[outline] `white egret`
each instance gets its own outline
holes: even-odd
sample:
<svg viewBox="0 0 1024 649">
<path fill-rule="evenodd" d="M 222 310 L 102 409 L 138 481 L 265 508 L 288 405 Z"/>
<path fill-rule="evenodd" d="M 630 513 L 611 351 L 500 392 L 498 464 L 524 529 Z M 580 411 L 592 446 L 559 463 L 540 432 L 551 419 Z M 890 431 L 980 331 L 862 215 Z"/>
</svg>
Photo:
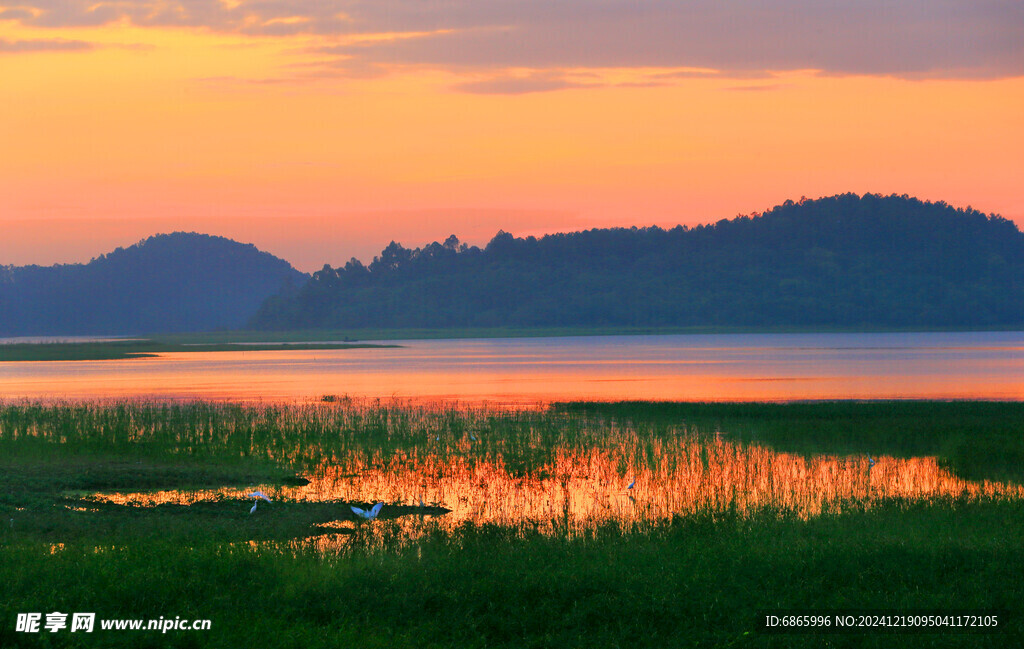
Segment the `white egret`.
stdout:
<svg viewBox="0 0 1024 649">
<path fill-rule="evenodd" d="M 355 506 L 350 506 L 351 510 L 358 516 L 367 520 L 372 520 L 376 518 L 384 504 L 383 502 L 379 502 L 369 510 L 364 510 Z"/>
<path fill-rule="evenodd" d="M 630 490 L 634 488 L 636 480 L 635 478 L 635 476 L 629 485 L 628 484 L 627 490 Z"/>
<path fill-rule="evenodd" d="M 254 514 L 257 509 L 257 505 L 260 499 L 262 499 L 269 503 L 271 500 L 263 492 L 259 491 L 255 491 L 247 496 L 256 499 L 249 513 Z"/>
<path fill-rule="evenodd" d="M 869 469 L 875 465 L 875 460 L 871 458 L 870 454 L 868 457 L 869 465 Z"/>
</svg>

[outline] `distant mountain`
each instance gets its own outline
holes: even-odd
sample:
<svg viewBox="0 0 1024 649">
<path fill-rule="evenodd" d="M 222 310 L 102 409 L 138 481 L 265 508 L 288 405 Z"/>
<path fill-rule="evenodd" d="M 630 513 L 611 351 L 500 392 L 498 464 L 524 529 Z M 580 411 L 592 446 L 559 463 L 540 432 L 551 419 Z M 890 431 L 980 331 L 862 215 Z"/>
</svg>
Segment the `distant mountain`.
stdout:
<svg viewBox="0 0 1024 649">
<path fill-rule="evenodd" d="M 700 227 L 606 229 L 523 239 L 501 232 L 483 249 L 461 245 L 455 237 L 413 251 L 393 242 L 367 267 L 354 259 L 340 269 L 326 266 L 298 291 L 269 298 L 249 325 L 266 329 L 379 327 L 562 326 L 717 326 L 974 327 L 1024 325 L 1024 236 L 1012 222 L 1001 217 L 900 196 L 846 194 L 815 200 L 789 201 L 761 215 L 739 217 Z"/>
<path fill-rule="evenodd" d="M 127 248 L 119 248 L 88 263 L 50 266 L 0 267 L 0 335 L 142 334 L 208 330 L 240 327 L 252 316 L 267 297 L 280 291 L 298 288 L 308 278 L 284 261 L 247 244 L 202 234 L 180 232 L 154 236 Z"/>
</svg>

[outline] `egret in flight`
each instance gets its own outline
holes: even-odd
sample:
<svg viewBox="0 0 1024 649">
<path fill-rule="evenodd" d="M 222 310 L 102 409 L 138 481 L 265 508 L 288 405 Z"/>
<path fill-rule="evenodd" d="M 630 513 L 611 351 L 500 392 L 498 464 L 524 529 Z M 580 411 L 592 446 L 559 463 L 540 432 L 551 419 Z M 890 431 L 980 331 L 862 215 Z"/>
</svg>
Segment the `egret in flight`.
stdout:
<svg viewBox="0 0 1024 649">
<path fill-rule="evenodd" d="M 372 520 L 376 518 L 384 504 L 383 502 L 379 502 L 367 511 L 355 506 L 350 506 L 351 510 L 358 516 L 367 520 Z"/>
<path fill-rule="evenodd" d="M 262 499 L 269 503 L 271 500 L 263 492 L 259 491 L 255 491 L 247 496 L 255 499 L 254 504 L 250 510 L 249 514 L 253 514 L 256 512 L 258 503 L 260 499 Z"/>
</svg>

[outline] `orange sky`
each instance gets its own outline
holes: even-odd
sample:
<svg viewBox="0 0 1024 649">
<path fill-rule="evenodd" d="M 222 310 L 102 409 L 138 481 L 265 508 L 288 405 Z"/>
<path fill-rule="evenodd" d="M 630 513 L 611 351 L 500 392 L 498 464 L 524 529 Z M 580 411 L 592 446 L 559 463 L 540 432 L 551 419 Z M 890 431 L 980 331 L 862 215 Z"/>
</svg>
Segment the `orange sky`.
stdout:
<svg viewBox="0 0 1024 649">
<path fill-rule="evenodd" d="M 368 260 L 393 238 L 411 247 L 454 234 L 471 243 L 485 243 L 500 227 L 519 235 L 615 225 L 695 224 L 766 209 L 784 200 L 853 191 L 907 194 L 1002 214 L 1024 226 L 1024 201 L 1019 182 L 1024 170 L 1024 73 L 1006 53 L 969 48 L 952 53 L 926 39 L 912 51 L 892 50 L 892 66 L 853 37 L 820 55 L 781 52 L 769 42 L 740 61 L 710 47 L 676 52 L 645 16 L 612 40 L 603 21 L 577 19 L 579 48 L 567 48 L 545 31 L 566 18 L 528 2 L 509 46 L 484 23 L 508 21 L 501 2 L 493 2 L 493 16 L 455 9 L 439 17 L 405 16 L 376 17 L 346 18 L 356 5 L 342 1 L 330 16 L 313 3 L 306 14 L 236 15 L 246 3 L 222 3 L 206 14 L 164 19 L 155 9 L 173 1 L 140 2 L 150 13 L 97 17 L 98 6 L 44 2 L 0 2 L 0 251 L 0 265 L 81 261 L 158 232 L 195 229 L 254 243 L 308 271 L 355 256 Z M 654 46 L 629 50 L 629 39 Z M 448 44 L 449 31 L 464 38 Z"/>
</svg>

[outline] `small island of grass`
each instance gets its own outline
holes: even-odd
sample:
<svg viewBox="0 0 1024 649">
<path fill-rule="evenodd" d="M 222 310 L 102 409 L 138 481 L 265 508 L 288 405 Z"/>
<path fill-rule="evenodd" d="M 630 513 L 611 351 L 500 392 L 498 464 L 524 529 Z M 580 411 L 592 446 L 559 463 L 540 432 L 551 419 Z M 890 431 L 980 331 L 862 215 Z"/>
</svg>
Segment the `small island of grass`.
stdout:
<svg viewBox="0 0 1024 649">
<path fill-rule="evenodd" d="M 220 342 L 196 343 L 189 344 L 151 339 L 134 339 L 82 342 L 11 343 L 0 345 L 0 362 L 27 361 L 115 360 L 154 357 L 164 353 L 187 352 L 328 350 L 365 348 L 394 348 L 400 345 L 353 343 L 266 343 L 248 344 Z"/>
</svg>

